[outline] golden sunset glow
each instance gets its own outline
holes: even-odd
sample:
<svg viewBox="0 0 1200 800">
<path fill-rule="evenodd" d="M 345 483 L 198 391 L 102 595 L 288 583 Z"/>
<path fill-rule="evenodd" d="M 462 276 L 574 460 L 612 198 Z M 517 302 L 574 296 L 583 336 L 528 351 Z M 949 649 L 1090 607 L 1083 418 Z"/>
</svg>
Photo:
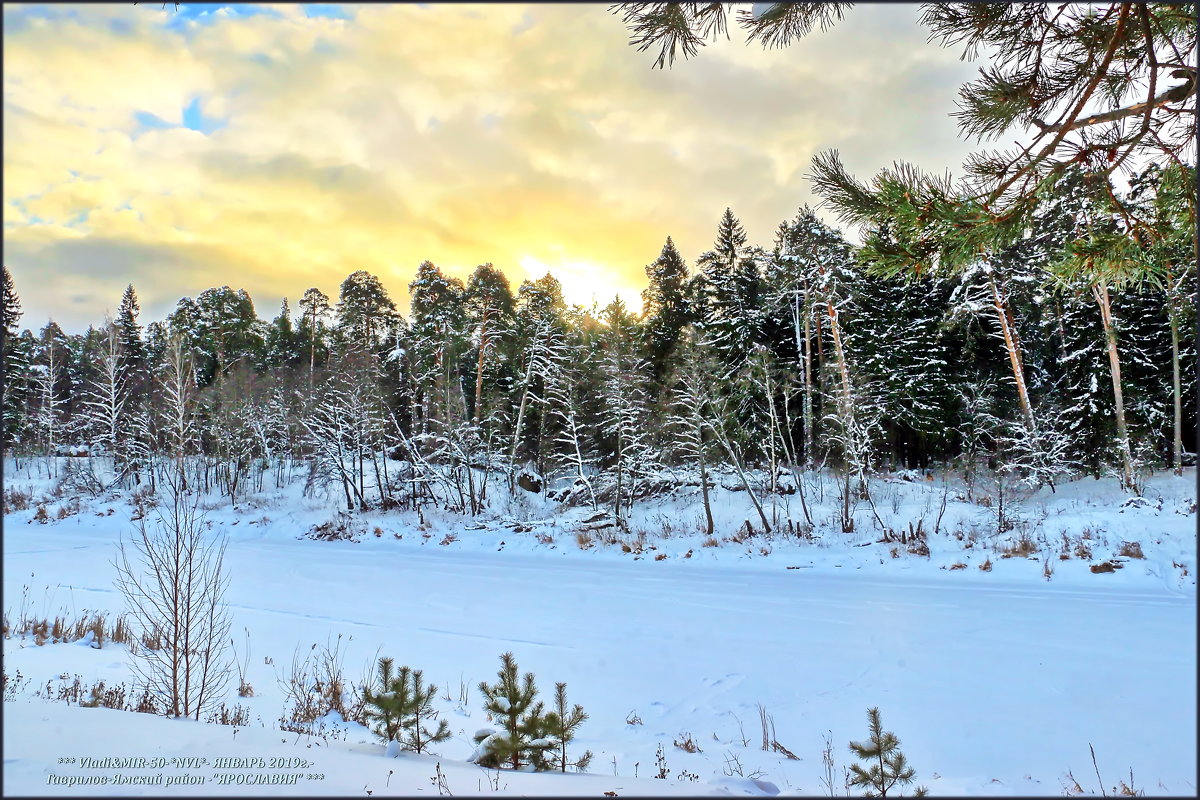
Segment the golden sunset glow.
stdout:
<svg viewBox="0 0 1200 800">
<path fill-rule="evenodd" d="M 650 69 L 654 57 L 630 47 L 621 20 L 599 5 L 180 5 L 4 6 L 4 257 L 24 302 L 26 326 L 39 327 L 50 316 L 71 331 L 99 322 L 131 281 L 142 299 L 144 321 L 160 320 L 182 296 L 225 284 L 250 291 L 262 318 L 312 285 L 335 297 L 345 275 L 362 268 L 378 275 L 402 310 L 407 310 L 407 285 L 426 258 L 460 279 L 486 261 L 503 270 L 513 286 L 549 271 L 562 281 L 568 302 L 604 304 L 618 293 L 636 310 L 648 264 L 670 234 L 690 266 L 708 247 L 726 205 L 744 222 L 752 242 L 770 247 L 777 224 L 814 200 L 804 175 L 813 152 L 838 147 L 850 169 L 866 177 L 896 159 L 913 160 L 932 172 L 957 167 L 968 147 L 958 140 L 950 117 L 956 88 L 974 72 L 954 51 L 926 43 L 914 6 L 864 6 L 836 28 L 782 51 L 744 44 L 738 33 L 667 71 Z"/>
</svg>

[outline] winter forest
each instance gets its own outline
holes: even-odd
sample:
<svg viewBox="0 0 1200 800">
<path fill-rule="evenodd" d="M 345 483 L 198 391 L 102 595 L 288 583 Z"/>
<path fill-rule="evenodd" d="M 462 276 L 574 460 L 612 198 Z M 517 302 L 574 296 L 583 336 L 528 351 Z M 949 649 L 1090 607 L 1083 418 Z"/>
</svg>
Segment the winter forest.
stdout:
<svg viewBox="0 0 1200 800">
<path fill-rule="evenodd" d="M 755 245 L 729 208 L 716 225 L 713 246 L 688 265 L 669 237 L 647 270 L 641 314 L 615 300 L 603 308 L 567 307 L 553 275 L 512 287 L 500 268 L 483 263 L 464 284 L 425 260 L 408 286 L 411 307 L 402 314 L 379 278 L 361 270 L 346 277 L 336 301 L 312 287 L 269 322 L 259 317 L 248 293 L 222 285 L 182 299 L 168 318 L 141 326 L 136 289 L 127 286 L 115 317 L 70 337 L 51 321 L 38 332 L 18 331 L 21 304 L 11 274 L 4 276 L 5 347 L 4 446 L 15 458 L 82 453 L 112 458 L 122 486 L 154 485 L 162 465 L 191 454 L 189 480 L 236 503 L 242 492 L 301 479 L 309 489 L 334 485 L 349 511 L 434 506 L 473 516 L 487 508 L 489 484 L 498 481 L 609 511 L 619 526 L 638 498 L 660 491 L 686 472 L 704 486 L 706 469 L 719 463 L 736 471 L 757 511 L 752 528 L 813 524 L 811 519 L 771 520 L 758 498 L 796 484 L 796 472 L 827 467 L 841 474 L 846 495 L 870 500 L 869 479 L 880 470 L 957 471 L 967 480 L 982 469 L 1035 488 L 1080 475 L 1114 475 L 1135 494 L 1148 474 L 1192 463 L 1195 434 L 1195 272 L 1187 201 L 1194 174 L 1151 167 L 1135 178 L 1121 207 L 1108 200 L 1114 187 L 1070 171 L 1041 198 L 1025 237 L 954 274 L 886 274 L 868 248 L 855 247 L 807 206 L 779 225 L 771 242 Z M 1088 263 L 1091 242 L 1126 237 L 1132 269 L 1115 278 Z M 1131 206 L 1160 233 L 1144 250 L 1122 214 Z"/>
<path fill-rule="evenodd" d="M 143 7 L 5 6 L 6 238 L 0 297 L 0 459 L 3 469 L 3 793 L 18 795 L 642 796 L 1179 795 L 1196 793 L 1197 272 L 1194 5 L 926 3 L 903 21 L 885 4 L 862 9 L 861 37 L 820 44 L 851 3 L 702 3 L 579 5 L 449 4 Z M 954 100 L 958 139 L 978 144 L 954 180 L 898 159 L 865 180 L 849 144 L 945 147 L 924 116 L 946 103 L 947 47 L 978 63 Z M 58 69 L 85 42 L 115 64 L 170 63 L 113 94 Z M 19 157 L 45 140 L 69 181 Z M 620 237 L 638 255 L 617 265 L 605 245 Z M 785 88 L 804 112 L 775 118 Z M 850 40 L 855 69 L 828 66 Z M 436 218 L 447 195 L 462 217 Z M 80 323 L 80 309 L 117 308 Z"/>
</svg>

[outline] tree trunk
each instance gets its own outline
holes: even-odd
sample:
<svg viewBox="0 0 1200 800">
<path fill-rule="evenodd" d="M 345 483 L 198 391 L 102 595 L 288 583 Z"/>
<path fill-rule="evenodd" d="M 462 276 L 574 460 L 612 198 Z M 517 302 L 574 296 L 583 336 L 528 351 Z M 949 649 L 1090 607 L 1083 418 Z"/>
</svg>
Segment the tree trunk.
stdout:
<svg viewBox="0 0 1200 800">
<path fill-rule="evenodd" d="M 1092 285 L 1092 291 L 1100 309 L 1104 329 L 1114 396 L 1114 403 L 1118 437 L 1122 460 L 1123 486 L 1128 489 L 1136 491 L 1136 485 L 1124 409 L 1121 373 L 1117 343 L 1117 334 L 1113 318 L 1107 285 L 1102 281 Z"/>
<path fill-rule="evenodd" d="M 708 476 L 703 451 L 703 431 L 702 426 L 698 433 L 701 448 L 698 453 L 698 457 L 702 494 L 702 499 L 704 508 L 706 523 L 706 536 L 712 537 L 714 530 L 714 522 L 711 510 L 708 482 Z"/>
<path fill-rule="evenodd" d="M 1182 475 L 1182 410 L 1179 331 L 1178 304 L 1176 298 L 1169 295 L 1168 315 L 1172 340 L 1172 369 L 1173 415 L 1172 463 L 1174 473 L 1178 476 Z M 1171 287 L 1173 282 L 1169 267 L 1168 270 L 1168 286 Z"/>
<path fill-rule="evenodd" d="M 524 417 L 528 399 L 533 367 L 535 359 L 531 356 L 528 363 L 524 379 L 524 384 L 513 433 L 513 438 L 509 454 L 510 489 L 512 481 L 512 475 L 516 454 L 519 444 Z"/>
<path fill-rule="evenodd" d="M 764 510 L 748 480 L 742 468 L 740 460 L 723 434 L 718 433 L 717 438 L 733 464 L 741 482 L 752 502 L 759 516 L 765 533 L 770 533 L 772 529 Z"/>
<path fill-rule="evenodd" d="M 1026 427 L 1031 433 L 1035 431 L 1035 423 L 1024 376 L 1023 364 L 1018 337 L 1016 332 L 1013 318 L 1005 300 L 1001 295 L 993 277 L 989 275 L 989 283 L 992 293 L 994 306 L 1005 344 L 1017 389 L 1019 402 Z"/>
<path fill-rule="evenodd" d="M 811 467 L 815 448 L 815 428 L 813 423 L 811 336 L 810 316 L 807 312 L 808 304 L 807 291 L 803 303 L 805 310 L 803 325 L 803 338 L 801 334 L 800 311 L 800 298 L 797 292 L 793 309 L 793 318 L 797 347 L 798 364 L 804 389 L 802 420 L 804 431 L 804 467 Z"/>
<path fill-rule="evenodd" d="M 485 307 L 481 321 L 479 349 L 477 364 L 477 372 L 475 384 L 474 412 L 473 418 L 477 423 L 481 417 L 482 397 L 482 387 L 483 373 L 487 340 L 487 325 L 489 309 Z"/>
</svg>

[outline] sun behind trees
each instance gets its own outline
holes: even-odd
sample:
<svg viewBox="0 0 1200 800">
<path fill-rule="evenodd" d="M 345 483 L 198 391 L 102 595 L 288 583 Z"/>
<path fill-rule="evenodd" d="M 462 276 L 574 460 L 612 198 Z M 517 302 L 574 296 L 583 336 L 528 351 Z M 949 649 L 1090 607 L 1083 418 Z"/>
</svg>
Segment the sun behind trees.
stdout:
<svg viewBox="0 0 1200 800">
<path fill-rule="evenodd" d="M 604 510 L 620 528 L 641 497 L 663 485 L 665 470 L 731 470 L 757 510 L 751 528 L 771 528 L 760 497 L 779 490 L 779 475 L 823 467 L 838 473 L 845 531 L 853 528 L 853 505 L 871 498 L 871 476 L 889 468 L 959 469 L 968 477 L 985 465 L 1007 479 L 1036 488 L 1076 474 L 1115 475 L 1134 493 L 1155 468 L 1181 469 L 1195 430 L 1195 385 L 1181 378 L 1195 369 L 1195 306 L 1185 300 L 1194 273 L 1188 183 L 1177 167 L 1150 166 L 1123 192 L 1102 179 L 1071 169 L 1037 196 L 1026 237 L 976 262 L 914 282 L 881 266 L 881 247 L 901 246 L 885 222 L 858 248 L 807 208 L 780 224 L 769 247 L 754 244 L 730 208 L 719 219 L 713 245 L 690 268 L 670 238 L 646 269 L 649 282 L 641 314 L 616 301 L 601 309 L 566 305 L 558 281 L 549 275 L 511 289 L 501 269 L 485 263 L 464 284 L 426 260 L 416 271 L 405 316 L 378 278 L 360 269 L 345 280 L 336 304 L 316 289 L 305 290 L 294 321 L 287 302 L 271 323 L 258 318 L 249 294 L 224 285 L 181 300 L 167 319 L 140 326 L 134 287 L 126 288 L 117 321 L 71 336 L 50 322 L 37 334 L 19 330 L 19 288 L 5 268 L 3 448 L 16 459 L 73 451 L 111 459 L 117 486 L 159 485 L 173 461 L 171 443 L 187 435 L 181 480 L 237 501 L 247 493 L 304 479 L 309 492 L 329 492 L 351 510 L 436 507 L 475 516 L 490 506 L 498 482 Z M 1155 229 L 1152 237 L 1125 223 L 1129 208 Z M 185 360 L 194 377 L 181 404 L 178 374 Z"/>
</svg>

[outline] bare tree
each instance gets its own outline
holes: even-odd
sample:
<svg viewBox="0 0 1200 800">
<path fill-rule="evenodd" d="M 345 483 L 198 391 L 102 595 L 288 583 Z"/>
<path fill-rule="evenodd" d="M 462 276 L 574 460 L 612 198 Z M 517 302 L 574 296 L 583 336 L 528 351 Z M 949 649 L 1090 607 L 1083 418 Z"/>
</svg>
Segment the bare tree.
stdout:
<svg viewBox="0 0 1200 800">
<path fill-rule="evenodd" d="M 125 408 L 127 396 L 126 381 L 121 369 L 121 350 L 117 328 L 110 320 L 106 320 L 101 348 L 97 362 L 98 376 L 83 402 L 85 423 L 92 433 L 91 440 L 112 458 L 114 472 L 120 475 L 124 460 L 122 450 L 127 433 L 121 429 L 125 418 Z"/>
<path fill-rule="evenodd" d="M 229 582 L 224 569 L 225 538 L 208 535 L 197 511 L 198 496 L 190 501 L 183 488 L 182 473 L 177 465 L 167 471 L 166 502 L 157 509 L 153 525 L 140 520 L 136 535 L 121 543 L 113 563 L 117 571 L 116 585 L 126 599 L 131 615 L 141 630 L 143 645 L 133 657 L 133 667 L 146 691 L 164 706 L 167 716 L 197 718 L 217 703 L 233 669 L 227 651 L 231 619 L 222 601 Z"/>
</svg>

